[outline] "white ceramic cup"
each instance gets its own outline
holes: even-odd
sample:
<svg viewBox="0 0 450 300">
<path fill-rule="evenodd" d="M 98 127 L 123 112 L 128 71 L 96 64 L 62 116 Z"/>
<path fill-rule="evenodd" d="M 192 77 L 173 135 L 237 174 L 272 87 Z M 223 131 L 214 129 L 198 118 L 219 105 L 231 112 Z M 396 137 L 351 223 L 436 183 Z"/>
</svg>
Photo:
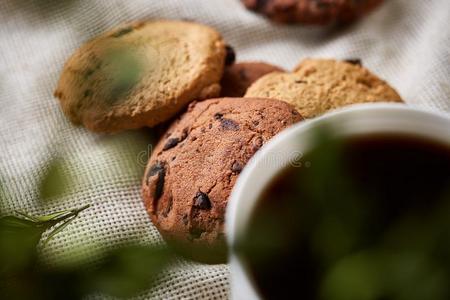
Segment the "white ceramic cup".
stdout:
<svg viewBox="0 0 450 300">
<path fill-rule="evenodd" d="M 264 189 L 278 173 L 290 164 L 297 163 L 298 155 L 309 151 L 313 144 L 314 128 L 325 125 L 338 137 L 350 137 L 383 133 L 406 135 L 434 140 L 450 146 L 450 117 L 447 115 L 423 111 L 400 104 L 378 103 L 380 104 L 361 104 L 348 107 L 328 113 L 318 118 L 301 122 L 285 130 L 279 134 L 257 152 L 244 169 L 240 175 L 230 197 L 226 215 L 226 224 L 227 240 L 230 252 L 231 290 L 232 299 L 252 300 L 260 298 L 249 273 L 244 257 L 239 257 L 233 250 L 237 237 L 244 232 L 256 203 Z"/>
</svg>

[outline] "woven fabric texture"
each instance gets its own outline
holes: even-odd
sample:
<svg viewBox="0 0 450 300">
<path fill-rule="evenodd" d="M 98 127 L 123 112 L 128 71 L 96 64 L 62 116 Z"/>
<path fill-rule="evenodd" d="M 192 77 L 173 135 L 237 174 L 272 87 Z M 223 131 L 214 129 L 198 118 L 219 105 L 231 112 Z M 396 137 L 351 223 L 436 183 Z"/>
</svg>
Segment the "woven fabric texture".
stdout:
<svg viewBox="0 0 450 300">
<path fill-rule="evenodd" d="M 352 26 L 342 29 L 276 25 L 246 10 L 238 0 L 94 0 L 74 0 L 60 1 L 38 0 L 1 0 L 0 5 L 0 182 L 3 200 L 0 204 L 0 210 L 5 213 L 18 209 L 35 214 L 92 204 L 90 208 L 45 247 L 42 252 L 48 264 L 62 264 L 95 258 L 95 251 L 114 246 L 125 239 L 154 244 L 163 242 L 146 214 L 140 195 L 140 185 L 144 165 L 153 141 L 148 130 L 131 131 L 115 135 L 99 135 L 71 125 L 63 115 L 53 93 L 65 60 L 83 42 L 121 22 L 139 19 L 165 18 L 195 20 L 215 27 L 236 50 L 238 60 L 263 60 L 291 70 L 303 57 L 360 58 L 364 65 L 386 80 L 396 88 L 408 104 L 425 109 L 450 113 L 450 0 L 428 0 L 424 1 L 396 0 L 387 1 L 381 8 Z M 223 299 L 229 296 L 229 273 L 227 265 L 204 265 L 185 261 L 181 262 L 158 277 L 155 287 L 136 298 L 141 299 Z M 62 157 L 67 175 L 74 180 L 70 190 L 55 201 L 42 202 L 38 200 L 38 181 L 49 167 L 49 161 L 56 156 Z"/>
</svg>

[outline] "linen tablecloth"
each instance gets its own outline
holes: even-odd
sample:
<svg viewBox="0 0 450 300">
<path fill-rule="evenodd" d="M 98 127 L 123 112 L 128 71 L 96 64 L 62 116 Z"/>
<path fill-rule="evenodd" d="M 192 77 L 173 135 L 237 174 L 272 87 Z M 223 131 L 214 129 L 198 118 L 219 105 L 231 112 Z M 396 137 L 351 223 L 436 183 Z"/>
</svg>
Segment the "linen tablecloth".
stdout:
<svg viewBox="0 0 450 300">
<path fill-rule="evenodd" d="M 341 29 L 277 25 L 246 10 L 238 0 L 95 0 L 50 1 L 46 0 L 0 0 L 0 183 L 3 196 L 0 209 L 4 214 L 17 209 L 35 214 L 92 204 L 90 208 L 45 247 L 41 251 L 48 264 L 63 264 L 86 260 L 95 260 L 95 251 L 110 248 L 125 239 L 147 243 L 163 243 L 161 238 L 146 214 L 140 195 L 140 186 L 143 169 L 152 141 L 147 129 L 106 136 L 92 133 L 71 125 L 63 115 L 53 93 L 64 62 L 75 49 L 90 38 L 124 21 L 155 18 L 190 19 L 215 27 L 235 50 L 239 61 L 260 60 L 291 69 L 304 57 L 360 58 L 363 64 L 396 88 L 408 104 L 425 109 L 450 112 L 450 0 L 389 0 L 379 9 L 353 26 Z M 136 298 L 194 299 L 201 298 L 221 299 L 229 296 L 229 271 L 227 265 L 206 265 L 183 261 L 159 276 L 154 288 Z M 39 180 L 49 167 L 51 159 L 57 156 L 63 158 L 66 175 L 73 179 L 72 188 L 56 201 L 42 202 L 38 200 Z"/>
</svg>

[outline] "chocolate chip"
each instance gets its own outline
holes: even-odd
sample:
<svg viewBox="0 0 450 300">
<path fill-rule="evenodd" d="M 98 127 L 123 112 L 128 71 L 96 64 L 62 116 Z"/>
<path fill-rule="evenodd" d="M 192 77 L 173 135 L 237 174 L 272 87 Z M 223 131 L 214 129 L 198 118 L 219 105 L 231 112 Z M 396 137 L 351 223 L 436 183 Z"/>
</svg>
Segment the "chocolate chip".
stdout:
<svg viewBox="0 0 450 300">
<path fill-rule="evenodd" d="M 190 238 L 192 239 L 196 239 L 200 238 L 202 233 L 205 232 L 203 229 L 194 227 L 189 230 Z"/>
<path fill-rule="evenodd" d="M 101 68 L 102 66 L 102 62 L 99 58 L 95 65 L 95 69 L 97 70 Z"/>
<path fill-rule="evenodd" d="M 221 126 L 224 130 L 232 130 L 236 131 L 239 130 L 239 125 L 234 121 L 230 119 L 228 119 L 222 118 L 221 120 L 220 118 Z"/>
<path fill-rule="evenodd" d="M 254 3 L 253 6 L 249 5 L 248 4 L 248 8 L 253 10 L 256 11 L 260 11 L 264 10 L 267 5 L 269 1 L 267 0 L 257 0 L 253 2 L 245 2 L 248 3 Z"/>
<path fill-rule="evenodd" d="M 362 66 L 362 61 L 359 59 L 348 59 L 344 60 L 344 61 L 351 64 L 356 65 Z"/>
<path fill-rule="evenodd" d="M 233 64 L 235 60 L 236 57 L 234 49 L 229 45 L 227 45 L 225 46 L 226 50 L 225 65 L 228 66 Z"/>
<path fill-rule="evenodd" d="M 165 169 L 164 163 L 159 161 L 150 167 L 150 168 L 147 174 L 146 179 L 147 185 L 149 182 L 150 177 L 157 175 L 157 179 L 156 186 L 153 196 L 154 200 L 158 200 L 161 196 L 163 191 L 165 179 L 166 170 Z"/>
<path fill-rule="evenodd" d="M 187 112 L 188 111 L 189 112 L 193 110 L 194 109 L 197 102 L 195 101 L 191 102 L 188 106 Z"/>
<path fill-rule="evenodd" d="M 59 91 L 55 91 L 54 94 L 54 96 L 58 98 L 62 98 L 63 97 L 63 93 Z"/>
<path fill-rule="evenodd" d="M 194 199 L 194 207 L 196 207 L 200 209 L 207 210 L 211 209 L 211 203 L 209 198 L 207 194 L 204 193 L 199 191 L 196 195 Z"/>
<path fill-rule="evenodd" d="M 236 161 L 234 161 L 231 167 L 231 170 L 236 173 L 240 173 L 242 171 L 243 167 L 243 166 L 240 162 Z"/>
<path fill-rule="evenodd" d="M 180 142 L 187 138 L 188 134 L 189 134 L 189 130 L 188 128 L 184 128 L 182 132 L 182 134 L 180 138 Z"/>
<path fill-rule="evenodd" d="M 136 23 L 135 22 L 133 26 L 134 30 L 140 29 L 141 28 L 147 24 L 145 21 L 140 21 Z"/>
<path fill-rule="evenodd" d="M 85 89 L 84 96 L 85 98 L 90 96 L 91 94 L 92 96 L 92 90 L 88 89 L 86 91 Z"/>
<path fill-rule="evenodd" d="M 188 223 L 189 219 L 187 214 L 184 214 L 182 220 L 184 225 L 188 225 Z"/>
<path fill-rule="evenodd" d="M 302 80 L 295 80 L 295 83 L 302 84 L 308 83 L 306 81 Z"/>
<path fill-rule="evenodd" d="M 133 28 L 131 27 L 127 27 L 122 29 L 121 29 L 113 34 L 112 33 L 112 37 L 117 38 L 118 38 L 129 33 L 133 31 Z"/>
<path fill-rule="evenodd" d="M 156 163 L 151 166 L 147 174 L 147 182 L 150 177 L 155 175 L 159 173 L 160 172 L 165 171 L 164 166 L 162 162 L 157 161 Z"/>
<path fill-rule="evenodd" d="M 263 143 L 264 142 L 262 137 L 258 137 L 253 140 L 253 145 L 252 149 L 255 153 L 257 151 L 262 147 Z"/>
<path fill-rule="evenodd" d="M 163 148 L 163 152 L 164 151 L 168 150 L 176 146 L 179 142 L 180 141 L 179 138 L 169 138 Z"/>
<path fill-rule="evenodd" d="M 372 83 L 368 80 L 363 78 L 359 78 L 355 81 L 358 83 L 364 85 L 369 88 L 372 88 Z"/>
<path fill-rule="evenodd" d="M 171 210 L 173 205 L 173 198 L 171 197 L 169 197 L 167 205 L 164 210 L 162 214 L 165 217 L 167 217 Z"/>
<path fill-rule="evenodd" d="M 84 74 L 84 78 L 87 79 L 95 72 L 95 69 L 87 69 Z"/>
<path fill-rule="evenodd" d="M 217 113 L 215 114 L 214 115 L 214 119 L 218 120 L 222 119 L 223 115 L 222 113 Z"/>
<path fill-rule="evenodd" d="M 278 9 L 280 12 L 287 13 L 293 13 L 293 10 L 297 4 L 297 2 L 295 1 L 291 1 L 290 3 L 288 2 L 285 3 L 285 5 L 278 7 Z"/>
</svg>

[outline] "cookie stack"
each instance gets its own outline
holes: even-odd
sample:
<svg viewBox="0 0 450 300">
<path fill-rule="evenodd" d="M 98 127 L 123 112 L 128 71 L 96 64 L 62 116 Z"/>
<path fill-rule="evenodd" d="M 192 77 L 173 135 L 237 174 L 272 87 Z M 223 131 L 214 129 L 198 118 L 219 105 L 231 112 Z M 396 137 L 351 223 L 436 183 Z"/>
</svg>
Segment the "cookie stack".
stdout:
<svg viewBox="0 0 450 300">
<path fill-rule="evenodd" d="M 310 59 L 302 61 L 291 73 L 262 62 L 234 63 L 234 52 L 227 46 L 218 32 L 207 26 L 191 22 L 160 20 L 125 24 L 103 34 L 86 43 L 71 56 L 65 65 L 55 93 L 68 120 L 96 132 L 109 133 L 164 124 L 168 129 L 161 136 L 148 162 L 143 181 L 142 192 L 146 208 L 154 224 L 167 242 L 187 257 L 207 263 L 225 262 L 226 258 L 224 231 L 224 217 L 229 195 L 238 176 L 253 154 L 276 134 L 302 119 L 315 117 L 331 109 L 359 102 L 401 101 L 400 96 L 386 83 L 372 74 L 357 61 L 343 61 Z"/>
</svg>

